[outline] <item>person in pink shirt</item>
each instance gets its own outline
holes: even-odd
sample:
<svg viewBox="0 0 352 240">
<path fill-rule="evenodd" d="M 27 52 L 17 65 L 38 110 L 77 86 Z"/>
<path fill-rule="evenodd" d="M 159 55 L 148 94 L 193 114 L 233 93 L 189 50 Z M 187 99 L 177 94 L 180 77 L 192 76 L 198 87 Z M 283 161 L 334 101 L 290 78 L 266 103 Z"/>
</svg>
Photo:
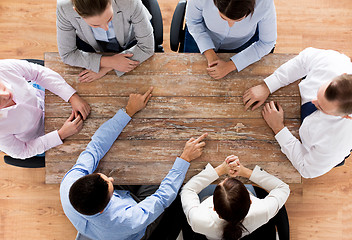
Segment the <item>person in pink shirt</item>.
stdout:
<svg viewBox="0 0 352 240">
<path fill-rule="evenodd" d="M 87 102 L 82 99 L 76 92 L 58 73 L 37 64 L 30 63 L 24 60 L 0 60 L 0 150 L 14 158 L 25 159 L 43 153 L 49 149 L 62 144 L 64 139 L 79 132 L 83 126 L 83 122 L 90 113 L 90 108 Z M 49 90 L 60 97 L 65 101 L 71 103 L 72 109 L 72 113 L 60 129 L 44 134 L 44 99 L 45 91 L 33 87 L 33 82 Z"/>
</svg>

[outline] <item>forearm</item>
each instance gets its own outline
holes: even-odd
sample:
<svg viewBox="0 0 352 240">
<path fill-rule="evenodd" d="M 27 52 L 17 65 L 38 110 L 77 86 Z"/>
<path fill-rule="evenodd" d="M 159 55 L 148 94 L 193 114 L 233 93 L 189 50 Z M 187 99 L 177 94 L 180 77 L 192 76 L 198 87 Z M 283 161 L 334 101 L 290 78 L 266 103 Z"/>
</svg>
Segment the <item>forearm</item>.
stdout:
<svg viewBox="0 0 352 240">
<path fill-rule="evenodd" d="M 34 139 L 27 142 L 24 142 L 18 139 L 14 136 L 10 136 L 1 138 L 0 143 L 0 149 L 10 156 L 15 158 L 24 159 L 32 157 L 38 154 L 44 153 L 46 151 L 63 143 L 62 142 L 59 136 L 57 131 L 53 131 L 42 136 Z"/>
</svg>

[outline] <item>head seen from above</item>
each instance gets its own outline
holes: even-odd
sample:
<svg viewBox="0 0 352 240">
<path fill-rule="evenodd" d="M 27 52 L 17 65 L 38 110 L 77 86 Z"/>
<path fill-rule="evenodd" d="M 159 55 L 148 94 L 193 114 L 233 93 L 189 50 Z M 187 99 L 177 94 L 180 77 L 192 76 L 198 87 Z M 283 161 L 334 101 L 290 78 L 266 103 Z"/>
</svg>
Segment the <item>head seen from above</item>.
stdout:
<svg viewBox="0 0 352 240">
<path fill-rule="evenodd" d="M 229 177 L 216 186 L 213 196 L 214 209 L 219 216 L 219 217 L 227 221 L 223 233 L 223 239 L 237 239 L 241 237 L 243 228 L 242 221 L 248 213 L 250 206 L 251 202 L 249 194 L 246 188 L 243 183 L 233 177 Z"/>
<path fill-rule="evenodd" d="M 10 106 L 13 105 L 13 94 L 12 94 L 11 90 L 6 87 L 0 79 L 0 109 L 2 109 Z"/>
<path fill-rule="evenodd" d="M 113 11 L 112 7 L 111 0 L 72 0 L 73 7 L 76 12 L 82 17 L 89 26 L 96 28 L 100 27 L 106 31 L 108 30 L 108 25 L 111 20 L 112 20 L 113 16 Z"/>
<path fill-rule="evenodd" d="M 114 189 L 113 184 L 114 179 L 103 174 L 97 173 L 93 173 L 80 178 L 72 185 L 69 192 L 69 196 L 70 202 L 75 209 L 80 213 L 86 215 L 93 215 L 103 211 L 108 204 L 113 194 Z"/>
<path fill-rule="evenodd" d="M 242 20 L 248 16 L 253 15 L 255 4 L 255 0 L 213 0 L 216 7 L 218 8 L 219 12 L 221 18 L 228 22 L 228 23 L 231 28 L 234 24 L 234 23 Z"/>
<path fill-rule="evenodd" d="M 341 116 L 345 118 L 352 118 L 347 115 L 352 114 L 352 74 L 343 74 L 324 84 L 319 88 L 317 94 L 317 98 L 311 102 L 321 111 L 328 115 Z"/>
</svg>

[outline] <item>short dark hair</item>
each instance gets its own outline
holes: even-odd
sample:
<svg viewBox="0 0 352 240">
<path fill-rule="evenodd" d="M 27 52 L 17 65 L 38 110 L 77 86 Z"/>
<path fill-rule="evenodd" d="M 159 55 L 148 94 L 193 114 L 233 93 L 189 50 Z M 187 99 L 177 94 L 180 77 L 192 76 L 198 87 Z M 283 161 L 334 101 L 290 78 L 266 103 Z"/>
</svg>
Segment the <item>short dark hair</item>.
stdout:
<svg viewBox="0 0 352 240">
<path fill-rule="evenodd" d="M 80 178 L 71 186 L 69 193 L 69 199 L 73 207 L 80 213 L 86 215 L 93 215 L 102 211 L 106 207 L 110 200 L 109 192 L 108 188 L 109 186 L 107 181 L 102 178 L 100 174 L 94 173 Z"/>
<path fill-rule="evenodd" d="M 254 0 L 213 0 L 215 5 L 221 13 L 225 15 L 227 17 L 233 20 L 242 19 L 240 18 L 246 17 L 251 14 L 252 15 L 253 14 L 256 1 Z"/>
<path fill-rule="evenodd" d="M 337 101 L 339 106 L 338 112 L 342 114 L 348 114 L 346 115 L 352 114 L 352 74 L 342 74 L 334 79 L 328 86 L 326 89 L 325 94 L 324 94 L 327 100 L 332 101 Z"/>
<path fill-rule="evenodd" d="M 213 196 L 214 209 L 221 218 L 227 221 L 223 231 L 223 239 L 228 240 L 238 239 L 242 236 L 242 232 L 245 228 L 243 227 L 242 222 L 249 210 L 250 206 L 250 199 L 249 194 L 246 188 L 243 183 L 236 179 L 232 177 L 225 179 L 223 183 L 218 185 L 215 189 Z"/>
<path fill-rule="evenodd" d="M 101 15 L 106 9 L 109 4 L 111 4 L 111 0 L 71 0 L 74 7 L 77 13 L 82 17 L 89 17 Z"/>
</svg>

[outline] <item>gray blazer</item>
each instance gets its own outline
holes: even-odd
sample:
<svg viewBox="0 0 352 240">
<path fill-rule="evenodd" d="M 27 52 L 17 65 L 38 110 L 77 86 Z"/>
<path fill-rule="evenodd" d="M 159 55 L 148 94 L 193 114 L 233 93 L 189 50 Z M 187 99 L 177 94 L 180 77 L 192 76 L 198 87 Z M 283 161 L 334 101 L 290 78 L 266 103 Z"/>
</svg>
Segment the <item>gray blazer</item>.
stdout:
<svg viewBox="0 0 352 240">
<path fill-rule="evenodd" d="M 91 28 L 77 12 L 73 8 L 71 0 L 57 0 L 57 37 L 59 53 L 63 62 L 72 66 L 82 67 L 93 71 L 98 72 L 100 68 L 100 60 L 102 56 L 102 50 L 95 39 Z M 150 22 L 151 16 L 140 0 L 111 0 L 112 6 L 114 13 L 112 22 L 117 40 L 122 47 L 126 46 L 131 40 L 136 39 L 137 44 L 121 53 L 133 53 L 134 55 L 131 59 L 143 62 L 154 54 L 154 39 L 153 30 Z M 77 49 L 76 42 L 76 35 L 81 39 L 93 47 L 97 53 L 89 53 Z M 124 75 L 124 72 L 115 71 L 118 76 Z"/>
</svg>

